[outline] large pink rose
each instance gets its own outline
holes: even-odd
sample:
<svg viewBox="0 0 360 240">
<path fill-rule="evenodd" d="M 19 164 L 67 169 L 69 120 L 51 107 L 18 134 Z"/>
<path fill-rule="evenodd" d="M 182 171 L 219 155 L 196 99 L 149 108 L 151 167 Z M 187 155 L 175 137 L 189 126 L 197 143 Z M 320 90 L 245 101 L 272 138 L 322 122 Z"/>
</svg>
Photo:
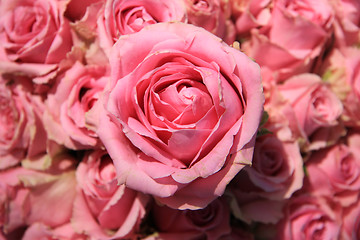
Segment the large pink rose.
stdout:
<svg viewBox="0 0 360 240">
<path fill-rule="evenodd" d="M 25 73 L 32 76 L 43 76 L 56 69 L 58 63 L 66 57 L 67 52 L 69 52 L 72 46 L 72 41 L 69 23 L 63 16 L 64 6 L 62 1 L 52 0 L 17 0 L 15 1 L 2 1 L 0 9 L 1 18 L 0 19 L 0 70 L 9 72 L 10 71 Z"/>
<path fill-rule="evenodd" d="M 225 236 L 230 237 L 231 232 L 230 221 L 230 210 L 228 206 L 228 202 L 224 199 L 217 199 L 203 209 L 195 210 L 180 210 L 169 208 L 165 206 L 161 206 L 155 205 L 152 209 L 152 213 L 153 221 L 158 232 L 158 239 L 170 240 L 171 239 L 177 240 L 186 239 L 204 239 L 215 240 L 225 238 Z"/>
<path fill-rule="evenodd" d="M 317 142 L 317 145 L 323 147 L 331 143 L 336 142 L 336 140 L 327 138 L 328 134 L 325 133 L 330 131 L 337 132 L 337 137 L 333 137 L 336 139 L 340 137 L 342 131 L 338 130 L 337 127 L 340 123 L 338 121 L 343 111 L 343 106 L 341 102 L 334 92 L 330 89 L 329 85 L 325 84 L 318 75 L 307 73 L 294 76 L 286 80 L 283 84 L 278 86 L 278 89 L 281 94 L 291 105 L 293 109 L 300 128 L 304 132 L 304 137 L 309 139 L 312 138 L 322 139 L 323 143 Z"/>
<path fill-rule="evenodd" d="M 110 61 L 113 73 L 104 98 L 104 112 L 101 116 L 98 133 L 114 162 L 120 183 L 124 183 L 129 187 L 147 193 L 155 195 L 159 201 L 174 208 L 203 208 L 214 199 L 223 194 L 225 187 L 241 168 L 251 163 L 255 138 L 263 108 L 263 96 L 258 65 L 241 52 L 228 46 L 218 38 L 202 28 L 182 23 L 160 23 L 151 26 L 137 33 L 123 37 L 115 44 Z M 145 38 L 147 44 L 137 47 Z"/>
<path fill-rule="evenodd" d="M 312 1 L 304 0 L 280 0 L 274 2 L 271 19 L 267 24 L 259 29 L 255 28 L 252 30 L 250 39 L 242 45 L 242 49 L 260 65 L 269 68 L 273 73 L 275 81 L 282 81 L 288 78 L 292 75 L 310 71 L 317 57 L 322 56 L 326 44 L 332 33 L 331 29 L 334 17 L 333 9 L 327 0 Z"/>
<path fill-rule="evenodd" d="M 17 164 L 26 159 L 29 160 L 34 160 L 42 156 L 45 152 L 45 145 L 47 138 L 41 118 L 44 110 L 44 106 L 40 97 L 32 95 L 28 92 L 30 88 L 24 85 L 7 83 L 0 76 L 0 101 L 1 105 L 0 112 L 1 117 L 0 122 L 0 169 L 4 169 Z"/>
<path fill-rule="evenodd" d="M 183 0 L 186 5 L 189 23 L 193 24 L 197 26 L 202 27 L 216 35 L 224 40 L 227 44 L 232 44 L 235 39 L 235 28 L 234 24 L 230 18 L 230 5 L 229 1 L 225 0 Z"/>
<path fill-rule="evenodd" d="M 182 1 L 172 0 L 163 1 L 159 0 L 106 0 L 105 5 L 98 19 L 97 23 L 98 33 L 100 44 L 105 51 L 108 52 L 114 43 L 120 36 L 137 32 L 146 26 L 160 22 L 180 21 L 185 22 L 187 19 L 185 6 Z"/>
<path fill-rule="evenodd" d="M 148 197 L 131 189 L 125 187 L 125 185 L 118 185 L 115 168 L 109 157 L 105 151 L 98 150 L 87 153 L 77 168 L 76 174 L 78 185 L 77 193 L 74 205 L 72 224 L 74 228 L 77 232 L 86 234 L 96 239 L 133 239 L 136 232 L 139 228 L 140 223 L 145 214 L 145 208 L 147 203 Z"/>
<path fill-rule="evenodd" d="M 89 149 L 100 145 L 97 135 L 94 133 L 97 127 L 96 116 L 96 110 L 94 106 L 108 79 L 106 67 L 89 65 L 85 66 L 78 62 L 76 62 L 73 67 L 66 71 L 64 75 L 59 76 L 52 90 L 48 93 L 46 103 L 46 110 L 44 114 L 44 121 L 47 132 L 50 139 L 71 149 Z"/>
<path fill-rule="evenodd" d="M 305 195 L 294 198 L 291 198 L 284 209 L 284 218 L 277 225 L 277 232 L 278 236 L 274 239 L 281 240 L 307 240 L 314 239 L 331 240 L 340 239 L 341 231 L 341 208 L 329 199 L 325 198 L 318 198 Z"/>
</svg>

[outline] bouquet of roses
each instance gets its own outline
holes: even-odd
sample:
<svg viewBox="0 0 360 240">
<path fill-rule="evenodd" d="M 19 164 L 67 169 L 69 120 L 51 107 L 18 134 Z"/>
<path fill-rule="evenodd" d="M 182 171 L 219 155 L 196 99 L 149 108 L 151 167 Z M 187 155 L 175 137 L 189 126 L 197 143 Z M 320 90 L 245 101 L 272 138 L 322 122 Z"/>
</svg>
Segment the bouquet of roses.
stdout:
<svg viewBox="0 0 360 240">
<path fill-rule="evenodd" d="M 100 240 L 113 239 L 328 239 L 360 240 L 360 2 L 356 0 L 99 0 L 0 0 L 0 239 L 59 239 L 63 240 L 88 239 Z"/>
</svg>

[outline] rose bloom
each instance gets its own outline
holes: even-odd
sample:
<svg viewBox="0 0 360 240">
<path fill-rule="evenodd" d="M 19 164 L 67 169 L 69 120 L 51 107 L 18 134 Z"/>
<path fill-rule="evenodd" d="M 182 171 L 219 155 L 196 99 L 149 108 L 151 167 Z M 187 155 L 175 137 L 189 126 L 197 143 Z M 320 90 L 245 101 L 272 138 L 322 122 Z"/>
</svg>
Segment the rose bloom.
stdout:
<svg viewBox="0 0 360 240">
<path fill-rule="evenodd" d="M 332 7 L 327 0 L 310 1 L 304 0 L 280 0 L 274 2 L 273 8 L 271 12 L 271 18 L 266 25 L 258 29 L 254 28 L 251 32 L 251 38 L 242 44 L 242 50 L 256 61 L 260 66 L 269 68 L 274 77 L 274 81 L 281 82 L 293 75 L 310 71 L 317 57 L 322 56 L 326 43 L 330 39 L 334 14 Z M 302 37 L 306 34 L 306 38 Z"/>
<path fill-rule="evenodd" d="M 202 28 L 182 23 L 161 23 L 148 27 L 138 33 L 122 37 L 114 46 L 110 60 L 112 75 L 103 100 L 104 113 L 100 113 L 99 135 L 114 162 L 118 175 L 120 184 L 124 183 L 129 187 L 156 196 L 157 200 L 174 208 L 202 208 L 223 193 L 226 186 L 239 170 L 251 163 L 255 138 L 262 113 L 264 97 L 262 93 L 259 66 L 239 51 L 228 46 L 218 38 Z M 145 40 L 146 44 L 140 48 L 136 46 Z"/>
<path fill-rule="evenodd" d="M 342 115 L 342 119 L 347 127 L 360 127 L 360 55 L 360 50 L 355 47 L 349 47 L 340 50 L 335 48 L 330 54 L 327 60 L 324 65 L 323 69 L 324 75 L 325 80 L 330 83 L 331 88 L 336 94 L 343 103 L 344 107 L 344 111 Z"/>
<path fill-rule="evenodd" d="M 67 223 L 61 226 L 57 227 L 53 229 L 46 225 L 41 223 L 34 223 L 27 227 L 27 228 L 21 239 L 24 240 L 37 240 L 41 239 L 46 240 L 46 239 L 50 240 L 54 239 L 67 240 L 84 240 L 89 239 L 84 235 L 82 235 L 75 233 L 71 225 L 71 223 Z"/>
<path fill-rule="evenodd" d="M 78 184 L 77 193 L 74 203 L 74 209 L 72 219 L 72 224 L 76 232 L 88 235 L 95 239 L 129 239 L 135 237 L 135 233 L 139 228 L 140 223 L 145 214 L 145 207 L 149 198 L 140 193 L 125 187 L 125 185 L 118 185 L 115 168 L 111 160 L 105 151 L 97 150 L 86 153 L 82 161 L 77 168 L 76 172 L 76 176 Z"/>
<path fill-rule="evenodd" d="M 336 18 L 334 24 L 334 30 L 336 43 L 337 47 L 342 48 L 352 46 L 357 44 L 360 40 L 360 33 L 359 35 L 360 27 L 360 13 L 359 15 L 360 7 L 360 2 L 357 0 L 331 0 L 335 13 Z"/>
<path fill-rule="evenodd" d="M 308 174 L 308 180 L 312 191 L 318 195 L 323 195 L 328 196 L 339 202 L 342 206 L 348 206 L 358 201 L 358 197 L 360 189 L 360 170 L 359 145 L 360 137 L 359 133 L 354 133 L 347 137 L 348 144 L 347 145 L 340 143 L 330 148 L 320 151 L 314 152 L 306 163 L 306 167 Z"/>
<path fill-rule="evenodd" d="M 338 129 L 339 122 L 338 121 L 343 111 L 343 105 L 336 95 L 331 89 L 329 85 L 324 83 L 318 75 L 308 73 L 304 73 L 292 77 L 288 79 L 282 84 L 277 87 L 280 93 L 291 105 L 296 116 L 296 120 L 305 137 L 311 142 L 311 138 L 322 139 L 317 141 L 318 147 L 325 146 L 337 140 L 327 138 L 332 130 L 333 138 L 338 139 L 342 133 L 341 129 Z M 310 146 L 309 148 L 314 148 L 314 146 Z"/>
<path fill-rule="evenodd" d="M 155 224 L 158 236 L 153 239 L 179 239 L 177 240 L 186 239 L 203 239 L 216 240 L 224 238 L 224 240 L 226 236 L 230 237 L 231 232 L 230 221 L 230 210 L 227 201 L 224 199 L 220 198 L 215 200 L 204 209 L 194 210 L 179 210 L 170 208 L 163 206 L 154 205 L 151 212 L 153 219 L 151 219 Z"/>
<path fill-rule="evenodd" d="M 352 205 L 344 209 L 343 214 L 343 224 L 342 228 L 345 236 L 347 236 L 347 239 L 360 239 L 360 195 L 358 199 L 353 205 Z"/>
<path fill-rule="evenodd" d="M 2 197 L 0 200 L 0 209 L 5 210 L 0 212 L 0 226 L 5 234 L 9 234 L 20 231 L 21 228 L 36 223 L 41 223 L 49 227 L 54 228 L 61 226 L 69 222 L 72 214 L 73 203 L 75 195 L 75 188 L 76 184 L 75 173 L 75 160 L 71 157 L 63 154 L 55 157 L 52 165 L 45 171 L 37 171 L 24 168 L 20 166 L 8 169 L 0 172 L 0 190 Z M 49 209 L 53 210 L 53 214 L 49 214 Z"/>
<path fill-rule="evenodd" d="M 42 117 L 44 109 L 44 105 L 40 97 L 32 95 L 29 91 L 31 90 L 30 86 L 7 82 L 0 77 L 0 113 L 1 117 L 0 122 L 0 169 L 5 169 L 15 165 L 24 160 L 34 160 L 40 158 L 45 152 L 47 136 L 43 126 Z"/>
<path fill-rule="evenodd" d="M 60 1 L 54 0 L 18 0 L 14 1 L 2 1 L 0 8 L 0 17 L 0 70 L 8 72 L 19 72 L 32 76 L 43 76 L 50 73 L 57 68 L 57 64 L 65 58 L 72 46 L 72 40 L 69 23 L 63 16 L 64 6 Z"/>
<path fill-rule="evenodd" d="M 53 87 L 48 93 L 46 103 L 46 109 L 44 115 L 44 122 L 46 130 L 50 139 L 71 149 L 88 149 L 98 147 L 101 145 L 95 132 L 97 125 L 96 119 L 99 117 L 92 115 L 94 104 L 98 99 L 108 79 L 107 68 L 102 66 L 97 66 L 89 65 L 85 66 L 77 61 L 73 66 L 62 75 L 58 77 Z"/>
<path fill-rule="evenodd" d="M 267 25 L 271 17 L 271 7 L 273 3 L 273 0 L 250 0 L 246 1 L 240 0 L 233 0 L 229 2 L 232 6 L 232 14 L 236 24 L 236 31 L 237 35 L 242 36 L 248 36 L 252 28 L 256 28 Z"/>
<path fill-rule="evenodd" d="M 199 0 L 201 1 L 193 0 L 183 0 L 186 6 L 188 18 L 188 22 L 197 26 L 202 27 L 223 39 L 226 43 L 231 44 L 235 41 L 235 28 L 234 24 L 230 18 L 231 10 L 230 1 L 226 0 Z"/>
<path fill-rule="evenodd" d="M 178 21 L 185 22 L 187 21 L 186 10 L 184 3 L 178 0 L 166 0 L 168 1 L 157 0 L 106 0 L 105 4 L 97 21 L 97 35 L 99 39 L 101 47 L 108 53 L 115 42 L 120 36 L 137 32 L 149 25 L 161 22 L 165 22 Z"/>
<path fill-rule="evenodd" d="M 319 198 L 303 195 L 295 198 L 291 198 L 284 209 L 284 217 L 277 225 L 277 237 L 273 239 L 282 240 L 307 240 L 314 239 L 331 240 L 340 239 L 341 231 L 341 208 L 326 198 Z"/>
</svg>

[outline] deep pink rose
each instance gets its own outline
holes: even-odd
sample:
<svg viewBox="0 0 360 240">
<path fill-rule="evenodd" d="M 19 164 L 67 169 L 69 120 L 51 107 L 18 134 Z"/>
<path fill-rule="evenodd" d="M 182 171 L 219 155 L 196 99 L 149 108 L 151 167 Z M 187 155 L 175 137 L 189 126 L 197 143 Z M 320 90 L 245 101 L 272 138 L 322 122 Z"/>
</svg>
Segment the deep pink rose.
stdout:
<svg viewBox="0 0 360 240">
<path fill-rule="evenodd" d="M 188 22 L 197 26 L 202 27 L 216 35 L 224 40 L 228 44 L 232 44 L 235 39 L 235 28 L 234 24 L 230 18 L 231 8 L 229 1 L 225 0 L 183 0 L 186 5 L 188 17 Z"/>
<path fill-rule="evenodd" d="M 160 22 L 166 22 L 179 21 L 186 22 L 187 20 L 185 6 L 182 1 L 174 0 L 168 0 L 166 1 L 158 0 L 106 0 L 105 5 L 97 21 L 98 35 L 100 41 L 100 45 L 106 52 L 110 51 L 111 47 L 120 36 L 137 32 L 147 26 Z"/>
<path fill-rule="evenodd" d="M 14 1 L 2 1 L 0 8 L 0 66 L 0 70 L 7 72 L 18 72 L 32 76 L 43 76 L 50 73 L 57 68 L 59 62 L 63 60 L 71 49 L 72 45 L 72 40 L 69 22 L 63 17 L 64 5 L 65 1 L 49 0 L 16 0 Z"/>
<path fill-rule="evenodd" d="M 231 183 L 229 188 L 234 198 L 237 207 L 233 209 L 236 216 L 240 219 L 249 223 L 253 221 L 265 223 L 276 223 L 282 216 L 281 208 L 285 199 L 290 198 L 294 192 L 300 189 L 303 185 L 304 172 L 303 171 L 303 161 L 300 152 L 299 146 L 296 142 L 288 140 L 282 142 L 276 135 L 276 133 L 271 133 L 257 138 L 255 146 L 253 161 L 251 166 L 246 166 L 234 179 Z"/>
<path fill-rule="evenodd" d="M 177 23 L 160 23 L 151 26 L 136 34 L 129 35 L 120 39 L 113 48 L 110 62 L 112 69 L 112 75 L 104 99 L 104 112 L 101 116 L 98 133 L 114 162 L 119 178 L 119 183 L 125 183 L 128 187 L 157 196 L 158 201 L 174 208 L 203 208 L 214 199 L 223 194 L 226 185 L 244 166 L 251 163 L 253 148 L 257 130 L 262 113 L 263 97 L 258 65 L 241 52 L 228 46 L 218 38 L 207 31 L 189 24 Z M 140 48 L 136 45 L 144 40 L 148 43 Z"/>
<path fill-rule="evenodd" d="M 45 171 L 36 171 L 27 169 L 20 167 L 11 168 L 4 171 L 0 172 L 0 192 L 5 193 L 5 202 L 0 202 L 0 210 L 5 205 L 5 211 L 1 212 L 0 221 L 0 225 L 5 234 L 18 231 L 19 227 L 23 227 L 29 225 L 40 222 L 52 228 L 57 227 L 69 222 L 71 217 L 76 185 L 74 166 L 75 161 L 71 157 L 64 155 L 58 155 L 54 160 L 53 164 Z M 49 209 L 52 209 L 52 214 L 49 214 Z"/>
<path fill-rule="evenodd" d="M 31 94 L 27 86 L 14 83 L 6 83 L 0 76 L 0 101 L 1 105 L 0 112 L 1 117 L 0 122 L 0 169 L 4 169 L 17 164 L 24 160 L 34 160 L 42 156 L 45 152 L 45 144 L 47 139 L 42 120 L 42 116 L 44 109 L 44 105 L 40 97 Z"/>
<path fill-rule="evenodd" d="M 280 0 L 274 2 L 273 8 L 271 14 L 271 19 L 268 24 L 259 29 L 255 28 L 251 30 L 251 38 L 242 45 L 242 49 L 260 65 L 268 68 L 273 72 L 274 80 L 279 82 L 284 80 L 293 75 L 310 71 L 317 57 L 322 56 L 325 45 L 330 38 L 334 15 L 332 7 L 327 0 L 312 1 L 306 0 Z"/>
<path fill-rule="evenodd" d="M 360 137 L 358 133 L 348 138 L 350 145 L 349 146 L 340 143 L 328 149 L 314 152 L 306 163 L 306 167 L 308 174 L 308 178 L 312 191 L 318 195 L 328 196 L 339 202 L 344 206 L 348 206 L 358 200 L 358 196 L 360 189 L 360 159 L 358 153 L 353 150 L 358 148 Z"/>
<path fill-rule="evenodd" d="M 306 139 L 320 134 L 324 135 L 323 129 L 328 129 L 328 131 L 334 131 L 339 124 L 338 121 L 343 111 L 343 106 L 340 100 L 337 96 L 331 89 L 329 85 L 325 84 L 319 76 L 314 74 L 306 73 L 291 77 L 282 84 L 278 88 L 282 96 L 290 103 L 293 108 L 299 125 L 304 134 Z M 330 140 L 326 139 L 327 134 L 323 137 L 316 136 L 324 140 L 323 146 L 326 146 Z M 338 132 L 338 137 L 341 135 L 342 131 L 337 130 Z"/>
<path fill-rule="evenodd" d="M 291 198 L 284 209 L 284 217 L 277 226 L 277 230 L 278 236 L 274 239 L 279 240 L 308 240 L 312 239 L 333 240 L 340 239 L 341 231 L 341 208 L 326 198 L 317 198 L 303 195 L 295 198 Z"/>
<path fill-rule="evenodd" d="M 98 138 L 95 132 L 97 128 L 97 111 L 94 106 L 103 90 L 108 78 L 107 67 L 89 65 L 85 66 L 78 62 L 76 62 L 73 67 L 66 71 L 64 75 L 59 76 L 52 90 L 48 93 L 46 103 L 46 110 L 44 116 L 44 121 L 47 132 L 50 139 L 71 149 L 89 149 L 100 145 Z"/>
<path fill-rule="evenodd" d="M 85 0 L 87 1 L 79 0 L 68 0 L 68 2 L 66 6 L 65 16 L 71 20 L 72 21 L 80 20 L 84 15 L 86 12 L 87 8 L 93 4 L 100 2 L 104 2 L 107 0 Z"/>
<path fill-rule="evenodd" d="M 251 192 L 257 193 L 260 196 L 274 200 L 281 200 L 289 198 L 294 192 L 302 187 L 304 174 L 303 169 L 303 161 L 300 152 L 299 145 L 295 142 L 286 141 L 281 141 L 271 133 L 257 139 L 255 146 L 253 161 L 251 166 L 246 166 L 238 175 L 241 180 L 237 183 L 240 191 Z M 248 184 L 244 184 L 245 181 Z"/>
<path fill-rule="evenodd" d="M 187 239 L 203 239 L 216 240 L 231 234 L 230 219 L 230 210 L 225 199 L 216 199 L 204 209 L 194 210 L 180 210 L 169 208 L 165 206 L 161 206 L 155 205 L 152 210 L 152 215 L 155 226 L 158 232 L 158 238 L 154 239 L 172 239 L 176 240 Z"/>
<path fill-rule="evenodd" d="M 72 220 L 72 224 L 76 232 L 86 234 L 96 239 L 130 239 L 135 237 L 135 233 L 139 228 L 140 223 L 145 214 L 145 209 L 148 198 L 140 193 L 125 187 L 125 185 L 118 185 L 115 167 L 105 151 L 98 150 L 87 153 L 77 168 L 76 174 L 78 185 L 76 198 L 74 203 L 74 207 Z"/>
<path fill-rule="evenodd" d="M 329 57 L 324 65 L 324 76 L 325 80 L 329 83 L 332 89 L 343 103 L 344 107 L 344 111 L 342 115 L 342 119 L 345 125 L 351 127 L 356 127 L 360 126 L 360 49 L 353 47 L 338 49 L 334 49 L 329 56 Z"/>
</svg>

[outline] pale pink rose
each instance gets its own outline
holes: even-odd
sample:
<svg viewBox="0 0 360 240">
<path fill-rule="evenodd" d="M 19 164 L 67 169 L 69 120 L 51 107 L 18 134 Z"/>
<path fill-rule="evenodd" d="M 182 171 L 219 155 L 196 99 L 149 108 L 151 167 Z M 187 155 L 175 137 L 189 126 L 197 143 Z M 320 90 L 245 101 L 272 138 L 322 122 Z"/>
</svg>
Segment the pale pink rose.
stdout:
<svg viewBox="0 0 360 240">
<path fill-rule="evenodd" d="M 168 0 L 166 1 L 158 0 L 107 0 L 102 11 L 101 9 L 100 15 L 97 21 L 97 34 L 100 41 L 100 46 L 108 53 L 115 42 L 120 36 L 137 32 L 147 26 L 160 22 L 168 22 L 177 21 L 186 22 L 187 20 L 185 6 L 182 1 L 176 0 Z"/>
<path fill-rule="evenodd" d="M 229 181 L 246 165 L 251 165 L 254 143 L 263 108 L 263 96 L 258 65 L 241 52 L 228 46 L 218 38 L 202 28 L 182 23 L 160 23 L 151 26 L 136 34 L 129 35 L 119 40 L 113 48 L 110 62 L 112 69 L 112 74 L 104 100 L 104 111 L 101 115 L 98 133 L 114 162 L 118 175 L 120 184 L 125 183 L 129 187 L 142 192 L 155 195 L 157 200 L 173 208 L 202 208 L 222 194 Z M 136 45 L 144 40 L 148 43 L 140 48 Z"/>
<path fill-rule="evenodd" d="M 189 239 L 202 239 L 217 240 L 225 237 L 231 235 L 230 218 L 230 210 L 227 201 L 224 199 L 219 198 L 210 203 L 206 208 L 197 210 L 179 210 L 170 208 L 163 206 L 154 205 L 152 209 L 152 217 L 151 221 L 153 221 L 158 235 L 157 239 L 172 239 L 176 240 Z"/>
<path fill-rule="evenodd" d="M 48 93 L 46 103 L 46 109 L 44 115 L 44 124 L 48 134 L 48 138 L 71 149 L 88 149 L 100 146 L 97 134 L 95 132 L 97 125 L 96 119 L 98 118 L 93 111 L 95 110 L 94 106 L 103 90 L 108 79 L 107 68 L 102 66 L 93 66 L 89 65 L 85 66 L 77 61 L 73 66 L 62 75 L 58 77 L 53 89 Z"/>
<path fill-rule="evenodd" d="M 249 35 L 252 28 L 256 28 L 264 26 L 268 24 L 271 18 L 271 11 L 272 5 L 274 1 L 272 0 L 233 0 L 229 2 L 232 6 L 232 14 L 236 24 L 236 32 L 240 37 Z"/>
<path fill-rule="evenodd" d="M 63 60 L 71 49 L 72 45 L 72 40 L 69 22 L 63 16 L 65 1 L 49 0 L 16 0 L 14 1 L 3 1 L 0 7 L 0 70 L 4 72 L 20 73 L 35 77 L 48 75 L 58 67 L 59 62 Z"/>
<path fill-rule="evenodd" d="M 0 76 L 0 101 L 1 105 L 0 112 L 1 117 L 0 124 L 0 169 L 5 169 L 15 165 L 26 159 L 30 161 L 42 156 L 45 153 L 47 136 L 43 126 L 42 117 L 44 109 L 44 104 L 39 96 L 35 96 L 30 93 L 31 88 L 25 85 L 21 85 L 14 82 L 6 82 Z"/>
<path fill-rule="evenodd" d="M 89 239 L 84 235 L 82 235 L 75 233 L 70 223 L 65 224 L 61 226 L 55 228 L 51 228 L 48 226 L 42 223 L 35 223 L 28 226 L 28 227 L 24 233 L 23 237 L 20 239 L 25 240 L 51 240 L 55 239 L 64 240 L 84 240 Z"/>
<path fill-rule="evenodd" d="M 360 159 L 358 153 L 353 151 L 352 149 L 356 149 L 360 146 L 356 142 L 360 140 L 359 134 L 355 134 L 348 138 L 352 146 L 348 146 L 340 143 L 330 148 L 314 152 L 306 163 L 306 168 L 311 191 L 318 195 L 322 195 L 330 197 L 344 206 L 349 206 L 358 200 L 358 196 L 360 189 Z"/>
<path fill-rule="evenodd" d="M 278 86 L 278 89 L 281 94 L 291 105 L 296 115 L 297 121 L 301 129 L 307 138 L 309 139 L 315 135 L 324 135 L 324 137 L 316 136 L 314 137 L 326 142 L 321 145 L 325 146 L 334 141 L 335 140 L 326 139 L 326 132 L 322 131 L 327 128 L 330 132 L 336 130 L 338 134 L 337 140 L 341 135 L 342 131 L 336 129 L 339 124 L 338 121 L 343 111 L 343 106 L 340 100 L 337 96 L 331 89 L 329 85 L 324 83 L 318 75 L 307 73 L 298 75 L 294 76 L 286 80 L 283 84 Z"/>
<path fill-rule="evenodd" d="M 342 115 L 342 119 L 345 125 L 349 127 L 359 127 L 360 125 L 360 53 L 360 49 L 354 47 L 350 47 L 339 50 L 340 49 L 334 49 L 329 56 L 323 68 L 324 76 L 325 80 L 329 83 L 332 89 L 343 103 L 344 107 L 344 111 Z"/>
<path fill-rule="evenodd" d="M 360 239 L 360 196 L 359 194 L 359 199 L 352 205 L 344 209 L 343 214 L 343 221 L 342 230 L 347 238 L 343 238 L 346 239 Z"/>
<path fill-rule="evenodd" d="M 2 229 L 6 234 L 19 230 L 19 227 L 23 227 L 38 222 L 40 222 L 50 227 L 57 227 L 70 221 L 75 193 L 75 187 L 76 183 L 74 167 L 74 159 L 65 155 L 60 155 L 55 158 L 52 166 L 47 171 L 36 171 L 27 169 L 20 167 L 11 168 L 4 171 L 0 172 L 0 176 L 1 180 L 0 185 L 0 191 L 5 192 L 5 203 L 0 203 L 0 205 L 4 204 L 6 211 L 2 212 L 6 216 L 0 216 L 0 218 L 5 220 L 3 223 L 0 221 Z M 49 209 L 53 212 L 49 215 Z"/>
<path fill-rule="evenodd" d="M 202 27 L 207 30 L 211 32 L 224 40 L 228 44 L 232 44 L 235 39 L 235 28 L 234 24 L 230 18 L 231 10 L 230 2 L 226 0 L 182 0 L 185 2 L 188 16 L 188 22 L 197 26 Z"/>
<path fill-rule="evenodd" d="M 335 13 L 336 18 L 334 23 L 334 27 L 335 39 L 337 46 L 340 48 L 352 46 L 359 43 L 360 39 L 360 13 L 359 15 L 360 9 L 360 2 L 357 0 L 332 0 L 330 1 L 333 6 Z"/>
<path fill-rule="evenodd" d="M 284 217 L 277 225 L 277 235 L 276 240 L 308 240 L 312 239 L 333 240 L 340 239 L 341 231 L 341 208 L 329 199 L 325 198 L 318 198 L 304 195 L 295 198 L 291 198 L 284 209 Z"/>
<path fill-rule="evenodd" d="M 334 17 L 333 9 L 327 0 L 312 1 L 304 0 L 280 0 L 274 2 L 271 18 L 268 24 L 259 29 L 255 28 L 251 30 L 251 36 L 249 40 L 243 43 L 242 50 L 251 57 L 261 66 L 269 68 L 273 73 L 275 81 L 281 82 L 293 75 L 310 71 L 317 58 L 322 55 L 326 44 L 329 40 L 332 32 L 331 29 Z"/>
<path fill-rule="evenodd" d="M 78 185 L 76 198 L 74 203 L 74 207 L 72 219 L 72 224 L 76 232 L 85 234 L 95 239 L 130 239 L 134 238 L 136 233 L 139 229 L 140 223 L 146 212 L 145 209 L 148 199 L 148 197 L 131 189 L 125 187 L 125 185 L 118 185 L 117 177 L 115 168 L 110 158 L 105 151 L 98 150 L 87 153 L 77 168 L 76 174 Z"/>
</svg>

